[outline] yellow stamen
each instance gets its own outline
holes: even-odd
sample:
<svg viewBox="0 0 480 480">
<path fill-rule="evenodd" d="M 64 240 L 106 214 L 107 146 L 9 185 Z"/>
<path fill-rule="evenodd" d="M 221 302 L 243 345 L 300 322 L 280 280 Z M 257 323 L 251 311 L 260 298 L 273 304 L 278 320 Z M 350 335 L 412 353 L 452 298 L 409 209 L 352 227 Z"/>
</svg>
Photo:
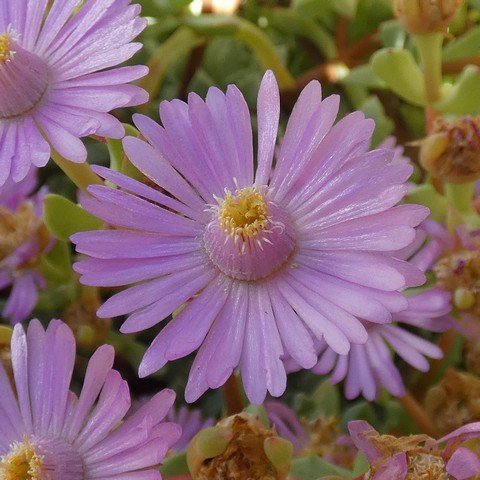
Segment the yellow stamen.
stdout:
<svg viewBox="0 0 480 480">
<path fill-rule="evenodd" d="M 11 57 L 11 40 L 8 34 L 7 33 L 3 33 L 0 37 L 0 64 L 7 60 Z"/>
<path fill-rule="evenodd" d="M 41 472 L 43 464 L 42 456 L 37 454 L 33 445 L 27 440 L 27 439 L 22 443 L 17 443 L 13 444 L 10 451 L 7 455 L 0 457 L 0 477 L 3 480 L 42 480 Z"/>
<path fill-rule="evenodd" d="M 220 224 L 229 235 L 240 237 L 244 240 L 250 237 L 254 237 L 260 232 L 265 229 L 268 223 L 268 205 L 263 195 L 256 186 L 242 188 L 233 194 L 229 192 L 226 195 L 220 206 L 219 215 Z"/>
</svg>

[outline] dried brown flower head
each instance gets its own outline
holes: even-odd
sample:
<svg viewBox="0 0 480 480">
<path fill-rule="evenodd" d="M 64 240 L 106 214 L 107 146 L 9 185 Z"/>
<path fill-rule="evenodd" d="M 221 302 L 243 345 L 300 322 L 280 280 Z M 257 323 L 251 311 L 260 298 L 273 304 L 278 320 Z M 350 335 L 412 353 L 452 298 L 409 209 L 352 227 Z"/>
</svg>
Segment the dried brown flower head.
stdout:
<svg viewBox="0 0 480 480">
<path fill-rule="evenodd" d="M 452 293 L 454 306 L 463 312 L 475 315 L 480 315 L 480 249 L 466 249 L 462 248 L 448 252 L 438 260 L 433 269 L 437 279 L 437 284 Z"/>
<path fill-rule="evenodd" d="M 408 32 L 414 34 L 424 34 L 445 31 L 454 18 L 459 7 L 464 0 L 393 0 L 393 5 L 395 14 Z"/>
<path fill-rule="evenodd" d="M 192 441 L 189 447 L 188 457 L 190 469 L 194 480 L 285 480 L 288 472 L 291 458 L 292 448 L 291 444 L 277 436 L 275 431 L 266 427 L 258 418 L 248 414 L 242 413 L 221 421 L 218 425 L 198 434 Z M 208 450 L 215 450 L 214 455 L 208 455 Z"/>
<path fill-rule="evenodd" d="M 421 142 L 420 159 L 423 167 L 435 177 L 451 183 L 462 183 L 474 181 L 480 177 L 480 118 L 467 116 L 453 121 L 447 121 L 440 118 L 435 123 L 433 132 Z"/>
<path fill-rule="evenodd" d="M 463 372 L 459 372 L 453 369 L 449 369 L 437 386 L 431 388 L 427 393 L 425 400 L 425 407 L 430 417 L 434 422 L 440 434 L 444 435 L 468 423 L 480 420 L 480 378 L 475 375 Z"/>
</svg>

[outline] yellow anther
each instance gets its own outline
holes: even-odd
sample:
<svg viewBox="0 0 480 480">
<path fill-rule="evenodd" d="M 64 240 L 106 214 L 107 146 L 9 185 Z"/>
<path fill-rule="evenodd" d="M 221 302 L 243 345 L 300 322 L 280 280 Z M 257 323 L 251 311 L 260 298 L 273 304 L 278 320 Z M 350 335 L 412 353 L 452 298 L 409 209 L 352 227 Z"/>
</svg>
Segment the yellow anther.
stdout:
<svg viewBox="0 0 480 480">
<path fill-rule="evenodd" d="M 227 233 L 232 236 L 238 236 L 245 240 L 250 237 L 254 237 L 260 232 L 264 230 L 268 224 L 268 205 L 263 195 L 256 186 L 242 188 L 233 194 L 228 192 L 220 205 L 219 214 L 219 220 L 220 224 Z"/>
<path fill-rule="evenodd" d="M 3 33 L 0 37 L 0 64 L 10 58 L 11 54 L 11 41 L 10 37 L 7 33 Z"/>
<path fill-rule="evenodd" d="M 41 472 L 43 463 L 42 456 L 37 454 L 33 445 L 27 440 L 27 439 L 22 443 L 13 444 L 10 451 L 7 455 L 0 457 L 0 477 L 3 480 L 42 480 Z"/>
</svg>

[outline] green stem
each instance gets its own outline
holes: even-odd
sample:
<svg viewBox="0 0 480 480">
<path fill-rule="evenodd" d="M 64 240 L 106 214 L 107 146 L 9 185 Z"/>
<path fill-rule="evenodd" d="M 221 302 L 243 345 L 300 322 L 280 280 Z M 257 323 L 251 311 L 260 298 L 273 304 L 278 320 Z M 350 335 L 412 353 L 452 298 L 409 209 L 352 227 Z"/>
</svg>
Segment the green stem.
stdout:
<svg viewBox="0 0 480 480">
<path fill-rule="evenodd" d="M 239 380 L 235 373 L 233 373 L 222 388 L 224 398 L 227 409 L 227 414 L 230 416 L 241 412 L 244 408 L 244 403 L 243 398 L 242 391 Z"/>
<path fill-rule="evenodd" d="M 52 149 L 51 153 L 51 157 L 54 161 L 61 169 L 79 189 L 84 190 L 91 184 L 103 184 L 101 178 L 93 172 L 90 166 L 87 162 L 81 163 L 77 163 L 69 161 L 63 158 L 59 153 Z"/>
<path fill-rule="evenodd" d="M 262 65 L 267 69 L 271 69 L 274 73 L 279 85 L 280 89 L 284 90 L 294 88 L 296 84 L 295 80 L 276 53 L 274 46 L 268 36 L 261 30 L 252 23 L 237 17 L 238 25 L 238 30 L 236 31 L 235 38 L 250 47 Z"/>
<path fill-rule="evenodd" d="M 441 95 L 442 73 L 442 55 L 443 33 L 439 32 L 413 36 L 415 40 L 423 67 L 424 77 L 427 99 L 430 105 L 439 100 Z"/>
<path fill-rule="evenodd" d="M 447 215 L 447 226 L 450 233 L 453 233 L 458 225 L 465 223 L 474 228 L 480 228 L 480 218 L 472 203 L 475 196 L 475 182 L 460 184 L 446 183 L 445 186 L 445 192 L 449 208 Z"/>
<path fill-rule="evenodd" d="M 473 213 L 474 211 L 472 204 L 472 200 L 474 199 L 475 191 L 475 181 L 470 183 L 457 184 L 449 183 L 445 183 L 445 191 L 447 199 L 450 205 L 454 207 L 459 213 Z"/>
</svg>

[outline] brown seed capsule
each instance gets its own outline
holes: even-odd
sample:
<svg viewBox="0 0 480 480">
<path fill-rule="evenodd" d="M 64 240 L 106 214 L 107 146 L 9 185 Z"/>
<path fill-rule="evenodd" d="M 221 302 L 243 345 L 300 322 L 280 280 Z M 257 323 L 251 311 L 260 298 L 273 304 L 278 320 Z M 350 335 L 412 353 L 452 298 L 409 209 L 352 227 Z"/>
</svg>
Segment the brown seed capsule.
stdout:
<svg viewBox="0 0 480 480">
<path fill-rule="evenodd" d="M 431 388 L 427 393 L 425 400 L 425 407 L 430 417 L 434 422 L 440 434 L 444 435 L 468 423 L 480 420 L 480 378 L 475 375 L 463 372 L 459 372 L 453 369 L 449 369 L 437 386 Z"/>
<path fill-rule="evenodd" d="M 190 470 L 194 480 L 241 480 L 252 479 L 275 480 L 286 480 L 290 465 L 293 447 L 291 443 L 277 436 L 274 430 L 267 428 L 258 418 L 248 414 L 242 413 L 221 421 L 216 427 L 212 427 L 196 435 L 189 446 L 187 457 Z"/>
<path fill-rule="evenodd" d="M 470 182 L 480 178 L 480 118 L 467 116 L 453 121 L 447 121 L 439 118 L 435 123 L 433 132 L 421 142 L 420 159 L 422 166 L 435 177 L 451 183 L 461 183 Z"/>
<path fill-rule="evenodd" d="M 393 5 L 395 14 L 408 32 L 414 34 L 424 34 L 445 31 L 453 20 L 459 7 L 463 2 L 463 0 L 393 0 Z"/>
</svg>

